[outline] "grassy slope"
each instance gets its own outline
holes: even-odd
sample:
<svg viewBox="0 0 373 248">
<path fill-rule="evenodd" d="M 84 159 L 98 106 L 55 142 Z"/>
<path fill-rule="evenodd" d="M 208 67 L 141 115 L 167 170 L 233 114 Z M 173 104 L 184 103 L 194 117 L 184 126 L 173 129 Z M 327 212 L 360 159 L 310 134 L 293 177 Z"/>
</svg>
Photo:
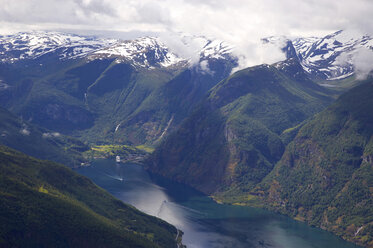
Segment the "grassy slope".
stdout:
<svg viewBox="0 0 373 248">
<path fill-rule="evenodd" d="M 27 120 L 51 130 L 72 134 L 71 130 L 86 128 L 93 125 L 94 115 L 85 108 L 83 97 L 77 98 L 75 90 L 80 83 L 84 84 L 87 77 L 95 72 L 100 70 L 99 65 L 96 65 L 97 68 L 91 69 L 90 73 L 86 71 L 77 78 L 71 73 L 67 72 L 76 70 L 74 68 L 84 67 L 84 61 L 80 60 L 62 61 L 58 59 L 41 59 L 41 61 L 27 61 L 9 66 L 4 73 L 0 75 L 0 78 L 12 86 L 2 93 L 10 96 L 7 102 L 3 104 L 6 108 Z M 55 83 L 54 77 L 59 77 L 66 73 L 66 81 L 72 80 L 75 84 L 64 82 Z M 40 67 L 39 63 L 47 62 Z M 107 63 L 103 60 L 102 63 Z M 21 87 L 25 85 L 28 87 Z"/>
<path fill-rule="evenodd" d="M 43 129 L 23 121 L 8 111 L 0 107 L 0 144 L 8 146 L 33 156 L 43 159 L 47 159 L 63 163 L 72 167 L 80 164 L 83 160 L 81 153 L 82 152 L 88 149 L 88 147 L 78 140 Z"/>
<path fill-rule="evenodd" d="M 1 104 L 24 118 L 49 129 L 76 136 L 81 136 L 85 140 L 92 142 L 100 142 L 113 143 L 130 142 L 142 145 L 147 139 L 153 140 L 159 137 L 168 122 L 168 116 L 159 120 L 149 120 L 148 113 L 145 108 L 140 108 L 141 103 L 146 100 L 151 93 L 166 83 L 173 77 L 177 70 L 165 70 L 160 68 L 151 70 L 140 69 L 138 70 L 125 63 L 118 64 L 111 59 L 103 60 L 96 60 L 88 62 L 84 60 L 73 60 L 66 63 L 53 60 L 49 61 L 49 65 L 40 69 L 37 61 L 30 61 L 25 64 L 16 64 L 12 66 L 0 65 L 0 79 L 9 84 L 10 88 L 0 92 L 2 99 Z M 114 136 L 114 131 L 117 125 L 126 121 L 136 111 L 145 117 L 138 118 L 127 126 L 121 124 L 121 128 Z M 151 104 L 156 110 L 159 103 L 155 98 Z M 145 128 L 139 128 L 137 124 L 139 122 Z M 153 116 L 159 116 L 160 112 Z"/>
<path fill-rule="evenodd" d="M 284 155 L 272 172 L 255 191 L 251 197 L 254 204 L 258 199 L 274 209 L 278 210 L 295 218 L 329 230 L 347 239 L 373 248 L 373 127 L 373 88 L 372 79 L 368 81 L 343 95 L 329 108 L 317 115 L 301 128 L 294 141 L 289 144 Z"/>
<path fill-rule="evenodd" d="M 136 68 L 125 62 L 118 63 L 113 59 L 108 59 L 88 61 L 81 59 L 61 61 L 52 56 L 31 61 L 23 61 L 10 65 L 0 64 L 0 79 L 12 87 L 0 91 L 0 104 L 23 118 L 46 128 L 67 134 L 80 137 L 84 140 L 97 144 L 128 143 L 136 145 L 144 144 L 151 145 L 157 142 L 183 120 L 190 111 L 208 90 L 221 80 L 227 76 L 234 65 L 234 61 L 210 61 L 210 68 L 216 72 L 210 74 L 195 68 L 189 69 L 184 66 L 168 68 Z"/>
<path fill-rule="evenodd" d="M 97 112 L 100 117 L 95 123 L 95 127 L 85 133 L 83 138 L 90 139 L 98 133 L 102 133 L 101 139 L 116 143 L 131 143 L 137 145 L 142 144 L 153 145 L 172 130 L 176 126 L 189 114 L 191 110 L 200 100 L 208 90 L 222 79 L 227 76 L 233 65 L 228 62 L 220 62 L 220 71 L 212 75 L 201 72 L 194 68 L 189 69 L 183 68 L 178 68 L 178 70 L 164 69 L 148 70 L 136 70 L 129 68 L 123 68 L 128 66 L 124 64 L 118 64 L 107 70 L 101 78 L 97 81 L 95 86 L 103 85 L 107 87 L 114 84 L 115 81 L 120 81 L 118 87 L 106 92 L 103 90 L 98 91 L 103 93 L 94 92 L 92 87 L 89 96 L 89 106 Z M 114 130 L 120 124 L 117 131 Z M 119 70 L 115 67 L 122 67 Z M 109 79 L 115 76 L 115 79 Z"/>
<path fill-rule="evenodd" d="M 97 118 L 94 126 L 90 129 L 81 132 L 83 138 L 94 142 L 101 141 L 116 143 L 126 143 L 143 144 L 147 139 L 151 140 L 160 135 L 162 129 L 167 124 L 167 120 L 162 121 L 163 116 L 159 116 L 160 120 L 151 119 L 153 113 L 141 110 L 141 105 L 149 96 L 153 92 L 167 82 L 172 76 L 174 72 L 169 72 L 165 70 L 152 70 L 148 71 L 144 70 L 137 71 L 125 64 L 117 64 L 108 70 L 96 81 L 94 86 L 88 91 L 88 102 L 90 110 L 96 113 Z M 137 119 L 130 118 L 136 111 L 144 113 Z M 152 105 L 156 108 L 160 103 L 152 101 Z M 116 132 L 114 129 L 120 124 Z M 106 88 L 104 90 L 99 88 Z"/>
<path fill-rule="evenodd" d="M 284 149 L 284 145 L 280 136 L 285 129 L 295 126 L 310 116 L 324 108 L 330 101 L 326 91 L 306 78 L 295 78 L 291 75 L 302 76 L 302 71 L 298 64 L 291 60 L 284 64 L 280 64 L 276 67 L 263 65 L 239 71 L 213 88 L 203 104 L 182 124 L 180 128 L 158 147 L 148 161 L 148 165 L 151 170 L 161 174 L 189 184 L 207 193 L 215 193 L 220 192 L 219 197 L 238 197 L 250 189 L 272 170 L 274 163 L 280 159 Z"/>
<path fill-rule="evenodd" d="M 0 146 L 0 247 L 7 247 L 152 247 L 176 247 L 176 229 L 162 220 L 144 214 L 116 199 L 95 185 L 89 180 L 60 165 L 50 162 L 38 160 L 27 156 L 5 147 Z"/>
<path fill-rule="evenodd" d="M 97 146 L 92 146 L 90 150 L 84 152 L 83 155 L 87 161 L 91 161 L 98 158 L 106 158 L 115 159 L 119 155 L 121 162 L 133 162 L 138 163 L 142 161 L 147 155 L 149 153 L 153 151 L 153 149 L 149 147 L 143 146 L 138 146 L 118 145 L 95 145 Z"/>
</svg>

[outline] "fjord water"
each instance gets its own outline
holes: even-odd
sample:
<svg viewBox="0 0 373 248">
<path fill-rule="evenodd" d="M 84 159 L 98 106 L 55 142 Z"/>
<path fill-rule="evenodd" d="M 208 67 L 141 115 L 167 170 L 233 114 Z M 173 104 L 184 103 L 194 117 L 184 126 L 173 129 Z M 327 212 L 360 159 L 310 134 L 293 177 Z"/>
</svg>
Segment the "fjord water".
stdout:
<svg viewBox="0 0 373 248">
<path fill-rule="evenodd" d="M 108 191 L 119 199 L 134 206 L 144 212 L 158 217 L 165 220 L 184 232 L 183 242 L 188 248 L 201 247 L 233 247 L 304 248 L 354 248 L 358 247 L 318 228 L 313 228 L 284 216 L 264 210 L 247 207 L 218 204 L 208 197 L 189 187 L 146 172 L 141 166 L 134 164 L 119 164 L 112 160 L 96 160 L 91 166 L 79 168 L 77 172 L 90 178 L 98 185 Z"/>
</svg>

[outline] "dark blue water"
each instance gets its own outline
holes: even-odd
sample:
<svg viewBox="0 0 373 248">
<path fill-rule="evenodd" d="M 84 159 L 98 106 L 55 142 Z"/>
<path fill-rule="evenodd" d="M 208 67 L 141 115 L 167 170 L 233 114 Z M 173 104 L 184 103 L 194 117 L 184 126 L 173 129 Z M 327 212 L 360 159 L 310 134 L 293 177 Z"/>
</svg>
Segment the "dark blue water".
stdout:
<svg viewBox="0 0 373 248">
<path fill-rule="evenodd" d="M 183 242 L 188 248 L 201 247 L 211 248 L 216 247 L 239 247 L 298 248 L 356 248 L 359 247 L 344 241 L 332 234 L 317 228 L 313 228 L 284 216 L 264 210 L 247 207 L 217 204 L 208 197 L 189 187 L 158 176 L 152 175 L 145 171 L 141 166 L 133 164 L 118 164 L 110 160 L 97 160 L 90 167 L 80 168 L 76 171 L 92 179 L 95 183 L 123 201 L 136 207 L 142 211 L 165 220 L 184 232 Z"/>
</svg>

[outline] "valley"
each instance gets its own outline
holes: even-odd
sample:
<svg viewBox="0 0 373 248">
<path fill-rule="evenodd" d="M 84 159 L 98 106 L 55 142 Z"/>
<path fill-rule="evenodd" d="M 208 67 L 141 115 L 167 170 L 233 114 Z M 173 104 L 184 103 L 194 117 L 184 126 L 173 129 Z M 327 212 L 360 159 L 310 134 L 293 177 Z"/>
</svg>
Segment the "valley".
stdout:
<svg viewBox="0 0 373 248">
<path fill-rule="evenodd" d="M 119 199 L 134 206 L 145 213 L 161 218 L 183 231 L 182 242 L 188 247 L 235 247 L 239 248 L 250 247 L 280 247 L 295 248 L 300 247 L 309 248 L 314 247 L 321 248 L 326 247 L 357 248 L 360 247 L 345 241 L 326 231 L 310 227 L 305 224 L 291 219 L 283 215 L 261 209 L 235 205 L 218 204 L 210 198 L 190 187 L 145 171 L 141 166 L 129 163 L 116 164 L 114 160 L 96 160 L 91 167 L 78 168 L 77 172 L 92 179 L 96 184 L 105 189 Z"/>
<path fill-rule="evenodd" d="M 349 36 L 349 32 L 339 31 L 323 37 L 299 38 L 271 37 L 262 39 L 263 44 L 282 44 L 277 49 L 284 52 L 284 60 L 269 64 L 262 64 L 238 69 L 243 58 L 230 43 L 201 36 L 179 35 L 185 46 L 195 46 L 193 57 L 181 56 L 159 38 L 149 36 L 126 40 L 75 35 L 59 32 L 35 31 L 0 37 L 0 142 L 1 174 L 3 211 L 0 216 L 11 227 L 1 230 L 0 244 L 20 246 L 30 237 L 36 246 L 41 239 L 50 245 L 56 237 L 39 236 L 30 229 L 22 229 L 22 221 L 47 236 L 46 228 L 52 225 L 54 213 L 59 224 L 50 232 L 60 232 L 62 226 L 72 225 L 56 246 L 89 247 L 96 242 L 101 247 L 181 247 L 181 230 L 187 247 L 245 247 L 248 243 L 253 247 L 358 247 L 373 247 L 372 163 L 373 121 L 372 111 L 373 101 L 372 75 L 368 73 L 363 80 L 353 63 L 355 54 L 362 49 L 373 50 L 372 39 L 368 36 Z M 108 238 L 88 241 L 86 233 L 94 233 L 100 229 Z M 88 232 L 76 233 L 76 240 L 67 239 L 86 221 Z M 89 180 L 54 162 L 63 164 L 86 176 L 110 193 L 98 188 Z M 71 207 L 68 220 L 63 220 L 64 210 L 55 207 L 59 204 Z M 110 194 L 144 212 L 169 222 L 174 227 L 159 219 L 146 215 L 114 198 Z M 28 209 L 24 207 L 35 197 L 40 201 Z M 129 181 L 119 173 L 133 173 L 133 181 Z M 163 215 L 153 210 L 164 205 L 167 212 Z M 83 215 L 80 223 L 74 223 L 74 216 Z M 163 196 L 157 200 L 150 198 L 152 193 Z M 13 211 L 18 205 L 23 218 Z M 184 195 L 187 199 L 179 200 L 177 194 Z M 118 155 L 121 163 L 113 164 Z M 253 223 L 258 223 L 259 229 L 252 228 Z M 141 199 L 130 195 L 141 194 Z M 349 58 L 341 64 L 341 58 Z M 36 209 L 39 203 L 43 211 Z M 351 242 L 345 242 L 334 235 Z"/>
</svg>

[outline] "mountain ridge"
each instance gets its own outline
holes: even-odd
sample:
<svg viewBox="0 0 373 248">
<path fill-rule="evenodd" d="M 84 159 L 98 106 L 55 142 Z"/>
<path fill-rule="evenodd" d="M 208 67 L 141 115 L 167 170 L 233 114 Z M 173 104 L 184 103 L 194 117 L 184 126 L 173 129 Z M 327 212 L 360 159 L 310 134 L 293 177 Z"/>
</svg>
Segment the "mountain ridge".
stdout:
<svg viewBox="0 0 373 248">
<path fill-rule="evenodd" d="M 58 59 L 63 60 L 81 58 L 87 58 L 88 60 L 101 59 L 118 58 L 118 64 L 122 59 L 130 62 L 135 66 L 144 67 L 150 69 L 155 66 L 162 67 L 177 66 L 178 64 L 191 66 L 190 58 L 178 55 L 164 44 L 160 38 L 148 36 L 138 38 L 131 40 L 101 38 L 93 36 L 85 36 L 60 32 L 42 31 L 33 31 L 4 36 L 0 37 L 0 61 L 4 63 L 15 63 L 22 60 L 29 59 L 34 59 L 51 54 L 56 53 Z M 180 39 L 184 46 L 189 47 L 189 42 L 198 44 L 199 48 L 193 52 L 199 55 L 201 61 L 214 58 L 217 59 L 229 56 L 233 57 L 232 53 L 232 47 L 222 41 L 209 39 L 203 36 L 187 36 L 183 35 Z"/>
<path fill-rule="evenodd" d="M 147 36 L 129 40 L 102 38 L 91 36 L 83 36 L 58 32 L 44 31 L 33 31 L 35 32 L 21 33 L 0 37 L 0 61 L 13 63 L 26 59 L 35 59 L 41 56 L 57 52 L 57 57 L 62 60 L 86 57 L 90 60 L 100 58 L 104 59 L 115 58 L 132 62 L 134 66 L 145 67 L 150 69 L 154 67 L 165 67 L 181 65 L 186 66 L 202 62 L 201 69 L 209 70 L 204 61 L 212 58 L 219 59 L 237 59 L 238 51 L 233 52 L 235 47 L 221 40 L 207 38 L 203 36 L 190 36 L 179 34 L 172 38 L 177 39 L 187 48 L 191 44 L 197 45 L 198 49 L 192 52 L 199 57 L 197 61 L 192 62 L 190 58 L 181 56 L 178 52 L 165 45 L 160 38 Z M 340 30 L 323 37 L 300 37 L 296 38 L 278 37 L 263 38 L 262 41 L 271 43 L 282 44 L 286 48 L 293 47 L 299 60 L 305 71 L 318 80 L 333 80 L 342 79 L 350 76 L 355 72 L 353 58 L 357 50 L 364 48 L 373 50 L 373 38 L 368 35 L 357 34 L 346 31 Z"/>
<path fill-rule="evenodd" d="M 152 145 L 165 136 L 183 119 L 206 92 L 219 81 L 226 77 L 237 64 L 236 60 L 229 55 L 229 48 L 218 41 L 210 41 L 206 38 L 194 37 L 202 46 L 200 53 L 200 63 L 190 64 L 189 60 L 177 57 L 156 39 L 148 37 L 130 41 L 117 41 L 111 47 L 118 48 L 118 52 L 112 55 L 110 48 L 92 51 L 86 56 L 76 56 L 69 59 L 60 59 L 58 52 L 47 53 L 35 58 L 25 58 L 12 62 L 0 63 L 1 96 L 0 100 L 3 106 L 25 119 L 38 125 L 59 132 L 79 137 L 88 142 L 111 143 L 125 142 L 137 145 L 148 144 Z M 77 37 L 78 43 L 88 38 Z M 62 44 L 71 36 L 62 39 Z M 168 59 L 176 59 L 174 64 Z M 25 40 L 20 46 L 24 46 Z M 73 48 L 76 44 L 70 44 Z"/>
<path fill-rule="evenodd" d="M 306 77 L 301 83 L 286 75 L 285 67 L 289 68 L 298 61 L 289 58 L 288 63 L 283 63 L 283 67 L 279 66 L 261 65 L 242 70 L 235 73 L 215 86 L 196 109 L 181 125 L 176 131 L 169 136 L 156 149 L 149 159 L 147 165 L 151 171 L 191 185 L 208 194 L 216 193 L 220 191 L 225 192 L 235 188 L 245 187 L 249 188 L 256 183 L 270 171 L 274 163 L 280 158 L 285 147 L 280 136 L 283 131 L 299 124 L 310 116 L 316 113 L 329 103 L 332 99 L 327 95 L 328 90 L 314 83 Z M 295 68 L 302 72 L 302 68 L 298 64 Z"/>
</svg>

